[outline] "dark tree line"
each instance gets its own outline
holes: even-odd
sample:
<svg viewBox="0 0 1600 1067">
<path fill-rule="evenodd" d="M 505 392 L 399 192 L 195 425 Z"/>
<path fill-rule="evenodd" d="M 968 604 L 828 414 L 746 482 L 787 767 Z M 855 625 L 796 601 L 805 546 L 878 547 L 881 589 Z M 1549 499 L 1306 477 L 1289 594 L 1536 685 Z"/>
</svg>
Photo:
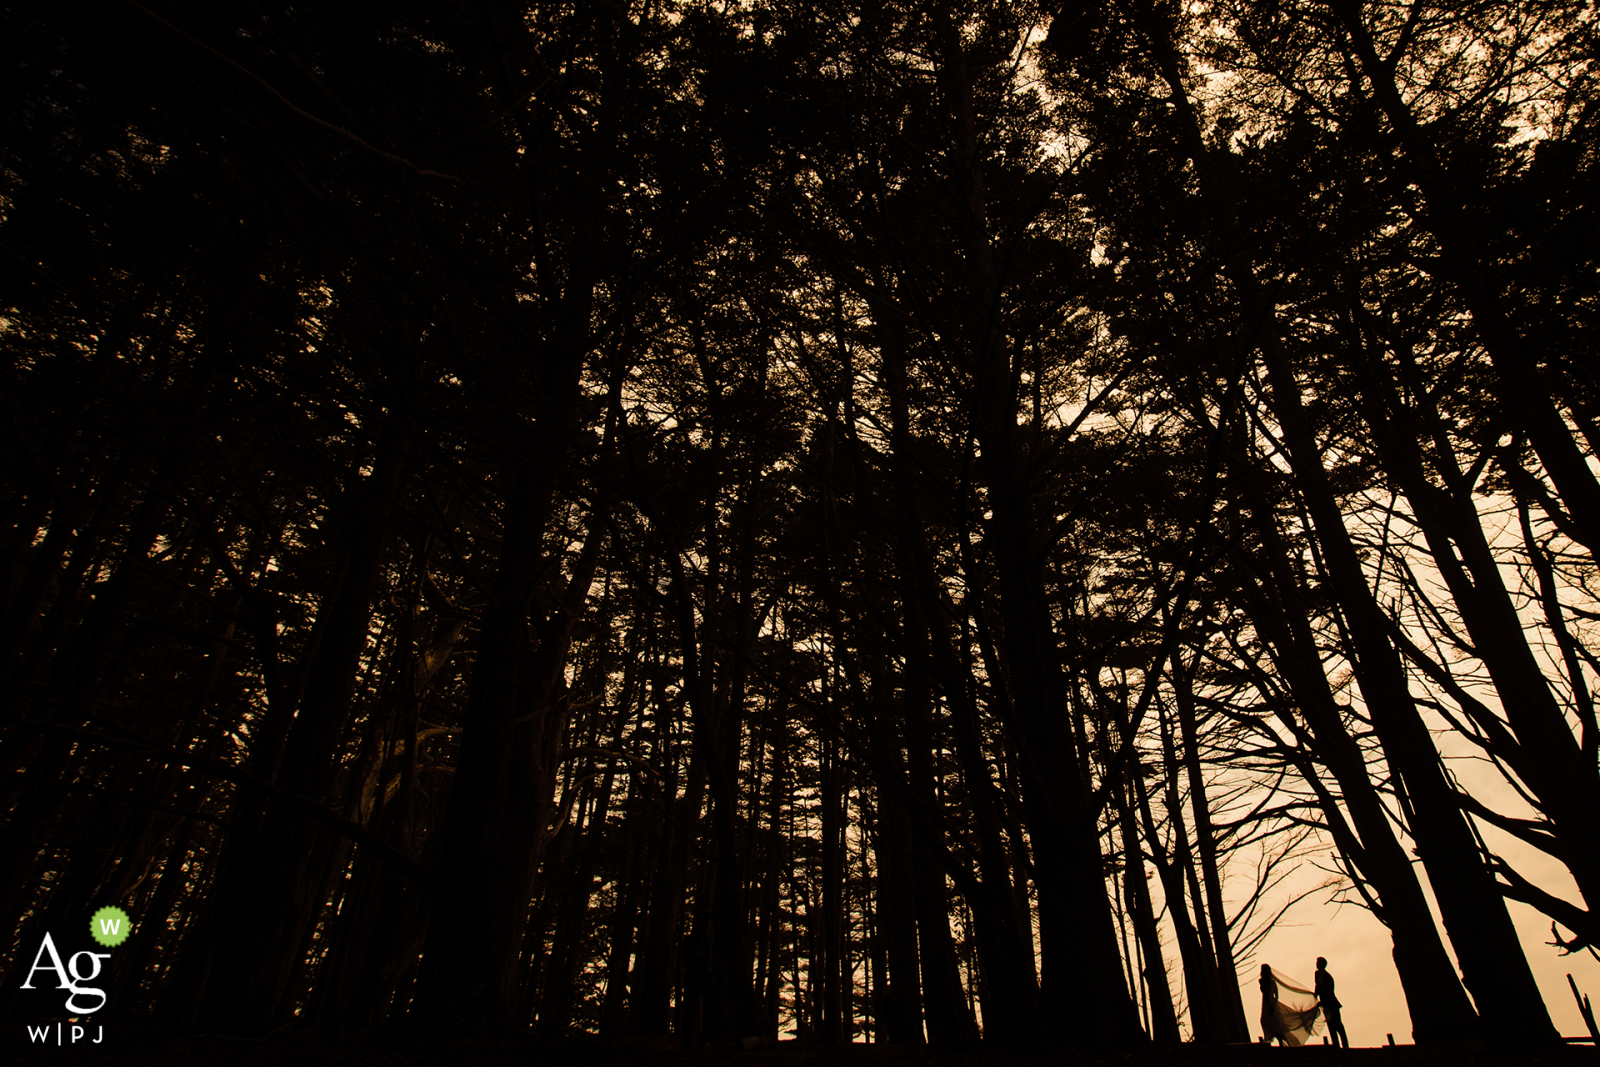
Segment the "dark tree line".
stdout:
<svg viewBox="0 0 1600 1067">
<path fill-rule="evenodd" d="M 0 343 L 3 347 L 0 925 L 17 933 L 122 905 L 137 929 L 112 962 L 109 1010 L 217 1033 L 263 1034 L 295 1018 L 333 1027 L 408 1025 L 896 1042 L 1249 1040 L 1256 1026 L 1239 981 L 1289 866 L 1324 845 L 1348 893 L 1385 923 L 1419 1042 L 1480 1036 L 1499 1046 L 1557 1042 L 1505 901 L 1537 907 L 1564 952 L 1600 952 L 1600 778 L 1596 305 L 1597 22 L 1582 2 L 962 3 L 125 3 L 0 6 Z M 1501 855 L 1514 840 L 1571 871 L 1576 900 L 1529 880 Z M 1456 777 L 1473 755 L 1521 799 L 1508 811 Z"/>
</svg>

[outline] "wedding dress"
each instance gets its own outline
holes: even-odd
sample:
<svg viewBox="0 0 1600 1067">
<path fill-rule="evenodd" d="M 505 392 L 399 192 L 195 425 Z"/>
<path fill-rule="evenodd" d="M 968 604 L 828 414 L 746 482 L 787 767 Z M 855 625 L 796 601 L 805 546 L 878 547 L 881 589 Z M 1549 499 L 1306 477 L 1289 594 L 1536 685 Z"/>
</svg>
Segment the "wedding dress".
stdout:
<svg viewBox="0 0 1600 1067">
<path fill-rule="evenodd" d="M 1261 1022 L 1264 1035 L 1269 1039 L 1280 1039 L 1290 1046 L 1300 1046 L 1318 1032 L 1321 1010 L 1314 992 L 1273 969 L 1269 977 L 1264 973 L 1260 979 L 1263 1001 Z"/>
</svg>

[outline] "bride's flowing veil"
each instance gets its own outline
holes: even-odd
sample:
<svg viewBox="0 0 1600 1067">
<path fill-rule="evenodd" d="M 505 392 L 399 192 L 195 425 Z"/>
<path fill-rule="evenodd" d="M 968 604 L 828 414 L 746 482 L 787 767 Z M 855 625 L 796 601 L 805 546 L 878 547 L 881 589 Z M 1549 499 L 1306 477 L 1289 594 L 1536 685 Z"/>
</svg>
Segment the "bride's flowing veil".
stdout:
<svg viewBox="0 0 1600 1067">
<path fill-rule="evenodd" d="M 1277 1011 L 1283 1034 L 1290 1045 L 1299 1046 L 1319 1032 L 1321 1010 L 1317 1003 L 1317 997 L 1313 991 L 1274 968 L 1271 973 L 1278 990 L 1277 1001 Z"/>
</svg>

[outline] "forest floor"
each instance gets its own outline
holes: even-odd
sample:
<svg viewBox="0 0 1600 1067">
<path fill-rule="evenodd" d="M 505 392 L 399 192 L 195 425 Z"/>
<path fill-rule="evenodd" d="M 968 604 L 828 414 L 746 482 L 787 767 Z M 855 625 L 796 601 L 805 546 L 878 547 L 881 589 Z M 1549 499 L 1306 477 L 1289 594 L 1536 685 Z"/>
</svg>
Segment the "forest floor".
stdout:
<svg viewBox="0 0 1600 1067">
<path fill-rule="evenodd" d="M 837 1049 L 791 1041 L 753 1051 L 713 1047 L 690 1051 L 671 1041 L 615 1043 L 591 1039 L 492 1041 L 471 1038 L 419 1040 L 380 1036 L 333 1038 L 313 1032 L 285 1031 L 260 1040 L 142 1035 L 108 1024 L 101 1043 L 62 1047 L 19 1042 L 13 1033 L 0 1042 L 0 1061 L 9 1064 L 115 1064 L 133 1067 L 279 1067 L 381 1067 L 505 1067 L 527 1065 L 541 1067 L 1156 1067 L 1295 1067 L 1334 1067 L 1408 1067 L 1597 1067 L 1600 1051 L 1587 1044 L 1552 1051 L 1491 1054 L 1471 1043 L 1442 1047 L 1401 1046 L 1338 1050 L 1316 1044 L 1297 1051 L 1257 1046 L 1183 1046 L 1124 1052 L 1092 1051 L 1059 1043 L 958 1053 L 919 1047 L 856 1044 Z"/>
</svg>

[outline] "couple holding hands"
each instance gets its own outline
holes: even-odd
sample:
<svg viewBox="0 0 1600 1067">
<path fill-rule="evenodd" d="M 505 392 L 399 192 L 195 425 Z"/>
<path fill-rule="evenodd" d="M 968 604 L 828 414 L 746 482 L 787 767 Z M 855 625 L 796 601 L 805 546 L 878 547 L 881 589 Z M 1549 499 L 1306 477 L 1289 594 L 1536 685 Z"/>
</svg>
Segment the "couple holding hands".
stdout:
<svg viewBox="0 0 1600 1067">
<path fill-rule="evenodd" d="M 1334 993 L 1334 979 L 1326 969 L 1327 959 L 1318 957 L 1313 989 L 1307 989 L 1273 971 L 1269 964 L 1262 964 L 1259 984 L 1263 996 L 1261 1020 L 1265 1041 L 1294 1046 L 1303 1045 L 1308 1037 L 1316 1034 L 1319 1016 L 1326 1016 L 1330 1038 L 1335 1046 L 1350 1047 L 1340 1014 L 1341 1005 Z"/>
</svg>

